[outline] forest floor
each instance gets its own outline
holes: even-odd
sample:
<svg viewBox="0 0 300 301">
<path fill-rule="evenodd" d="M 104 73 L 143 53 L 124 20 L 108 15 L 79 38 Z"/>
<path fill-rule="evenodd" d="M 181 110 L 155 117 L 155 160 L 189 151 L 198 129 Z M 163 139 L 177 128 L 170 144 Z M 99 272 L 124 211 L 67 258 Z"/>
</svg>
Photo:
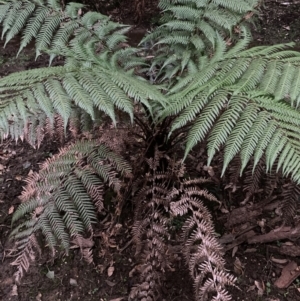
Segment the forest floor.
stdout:
<svg viewBox="0 0 300 301">
<path fill-rule="evenodd" d="M 0 301 L 10 300 L 15 301 L 69 301 L 73 300 L 94 301 L 125 301 L 130 287 L 130 281 L 129 274 L 134 264 L 134 254 L 130 244 L 125 250 L 118 249 L 113 244 L 108 254 L 97 253 L 97 240 L 95 248 L 94 264 L 89 265 L 82 259 L 78 250 L 71 250 L 70 256 L 62 255 L 53 260 L 47 251 L 42 256 L 36 260 L 18 286 L 14 286 L 13 274 L 15 270 L 11 263 L 13 259 L 10 255 L 11 244 L 8 239 L 12 228 L 11 221 L 12 214 L 21 201 L 17 198 L 21 193 L 27 175 L 33 171 L 37 171 L 40 163 L 54 154 L 62 144 L 57 141 L 42 144 L 39 150 L 34 149 L 25 142 L 17 142 L 8 140 L 0 143 Z M 300 265 L 300 258 L 274 255 L 267 246 L 263 244 L 250 246 L 245 243 L 239 245 L 238 249 L 231 250 L 226 253 L 227 268 L 238 277 L 238 289 L 230 289 L 233 300 L 300 301 L 300 278 L 294 280 L 286 289 L 279 289 L 273 284 L 281 275 L 283 265 L 289 261 Z M 293 41 L 297 43 L 296 49 L 300 49 L 300 1 L 291 5 L 291 1 L 265 1 L 265 7 L 254 31 L 254 44 L 273 45 L 271 44 Z M 48 64 L 48 57 L 42 57 L 33 63 L 35 54 L 33 48 L 29 47 L 16 59 L 15 55 L 18 49 L 18 41 L 13 41 L 3 48 L 1 43 L 0 58 L 0 77 L 18 71 L 44 66 Z M 193 293 L 192 283 L 188 280 L 188 275 L 178 268 L 165 284 L 165 301 L 182 301 L 193 300 Z M 130 44 L 137 44 L 146 30 L 149 23 L 142 23 L 134 27 L 129 38 Z M 114 237 L 116 245 L 125 247 L 130 239 L 130 234 L 124 228 L 119 228 Z M 121 7 L 111 12 L 113 17 L 125 22 L 129 20 L 130 12 L 126 13 L 126 8 Z M 113 273 L 108 275 L 108 267 L 113 267 Z M 294 240 L 293 245 L 300 245 L 299 240 Z M 280 246 L 283 242 L 277 241 L 276 246 Z M 154 13 L 148 21 L 156 17 Z M 123 222 L 131 224 L 129 220 Z M 240 258 L 237 264 L 236 257 Z M 153 13 L 150 8 L 149 14 Z"/>
</svg>

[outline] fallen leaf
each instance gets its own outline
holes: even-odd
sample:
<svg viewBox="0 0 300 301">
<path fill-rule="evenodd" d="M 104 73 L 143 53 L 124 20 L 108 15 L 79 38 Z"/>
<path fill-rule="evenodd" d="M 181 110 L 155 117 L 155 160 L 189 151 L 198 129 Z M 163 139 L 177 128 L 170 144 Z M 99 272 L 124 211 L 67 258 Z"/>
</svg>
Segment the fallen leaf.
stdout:
<svg viewBox="0 0 300 301">
<path fill-rule="evenodd" d="M 13 285 L 12 290 L 10 294 L 10 296 L 18 296 L 17 285 Z"/>
<path fill-rule="evenodd" d="M 42 298 L 42 293 L 41 295 L 40 291 L 36 297 L 36 300 L 38 301 L 42 301 L 41 296 Z"/>
<path fill-rule="evenodd" d="M 246 253 L 252 253 L 257 252 L 257 249 L 255 248 L 248 248 L 243 252 Z"/>
<path fill-rule="evenodd" d="M 113 273 L 115 268 L 113 267 L 109 267 L 107 273 L 109 278 L 110 277 L 111 277 Z"/>
<path fill-rule="evenodd" d="M 123 297 L 119 297 L 121 298 L 110 299 L 110 301 L 121 301 L 125 299 Z"/>
<path fill-rule="evenodd" d="M 263 295 L 265 288 L 264 282 L 263 281 L 259 282 L 261 281 L 256 281 L 255 279 L 254 283 L 258 290 L 258 295 L 261 296 Z"/>
<path fill-rule="evenodd" d="M 48 274 L 47 272 L 46 277 L 50 279 L 54 279 L 54 271 L 52 271 L 48 270 Z"/>
<path fill-rule="evenodd" d="M 76 280 L 72 278 L 70 278 L 70 285 L 75 286 L 79 285 L 78 284 Z"/>
<path fill-rule="evenodd" d="M 14 211 L 14 206 L 11 206 L 9 209 L 8 213 L 9 215 L 13 213 Z"/>
<path fill-rule="evenodd" d="M 242 275 L 244 272 L 244 268 L 241 262 L 237 256 L 234 263 L 234 272 L 237 274 Z"/>
<path fill-rule="evenodd" d="M 114 282 L 112 282 L 108 280 L 105 280 L 106 283 L 111 287 L 115 286 L 117 284 Z"/>
<path fill-rule="evenodd" d="M 280 264 L 285 264 L 289 261 L 286 259 L 279 259 L 272 256 L 271 259 L 273 262 Z"/>
<path fill-rule="evenodd" d="M 232 251 L 232 257 L 235 257 L 235 255 L 238 250 L 238 246 L 235 246 Z"/>
</svg>

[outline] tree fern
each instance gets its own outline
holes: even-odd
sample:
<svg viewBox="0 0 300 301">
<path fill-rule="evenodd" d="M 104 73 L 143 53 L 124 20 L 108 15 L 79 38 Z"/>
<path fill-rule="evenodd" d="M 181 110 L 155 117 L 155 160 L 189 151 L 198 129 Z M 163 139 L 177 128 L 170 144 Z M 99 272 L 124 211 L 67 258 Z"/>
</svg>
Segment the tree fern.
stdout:
<svg viewBox="0 0 300 301">
<path fill-rule="evenodd" d="M 37 55 L 43 52 L 49 54 L 51 62 L 58 55 L 65 57 L 64 66 L 43 68 L 13 74 L 0 79 L 0 137 L 24 138 L 38 146 L 44 137 L 56 130 L 63 138 L 68 128 L 75 133 L 80 128 L 87 131 L 94 125 L 101 123 L 101 117 L 106 116 L 117 126 L 116 113 L 124 113 L 139 126 L 132 141 L 127 141 L 128 152 L 135 166 L 134 175 L 140 181 L 131 180 L 125 195 L 121 195 L 121 176 L 131 170 L 123 158 L 96 141 L 81 141 L 66 147 L 43 165 L 39 173 L 35 173 L 29 177 L 21 198 L 23 202 L 14 214 L 13 222 L 21 221 L 12 234 L 20 251 L 14 264 L 18 266 L 17 279 L 26 271 L 39 248 L 36 235 L 41 230 L 51 250 L 60 244 L 67 253 L 72 240 L 83 241 L 85 234 L 93 234 L 93 224 L 96 220 L 96 211 L 103 209 L 103 189 L 109 187 L 117 193 L 119 211 L 123 200 L 133 199 L 134 215 L 133 236 L 140 262 L 145 269 L 140 275 L 140 281 L 132 290 L 129 297 L 133 300 L 142 300 L 145 296 L 160 300 L 159 280 L 170 262 L 167 256 L 172 217 L 182 216 L 185 220 L 181 247 L 194 282 L 196 299 L 203 300 L 209 296 L 214 300 L 231 300 L 225 289 L 225 285 L 234 285 L 234 278 L 225 271 L 221 249 L 214 235 L 211 217 L 201 200 L 215 200 L 214 196 L 203 188 L 204 179 L 184 180 L 186 176 L 184 166 L 171 158 L 173 153 L 179 155 L 184 147 L 184 161 L 192 149 L 201 143 L 206 142 L 208 165 L 209 167 L 218 153 L 223 156 L 222 176 L 226 175 L 227 168 L 234 161 L 235 181 L 244 170 L 257 172 L 260 178 L 263 168 L 267 172 L 280 172 L 287 177 L 291 177 L 296 184 L 300 184 L 300 114 L 298 108 L 300 100 L 300 53 L 292 50 L 293 43 L 284 45 L 249 47 L 251 36 L 246 23 L 258 4 L 258 0 L 161 0 L 159 5 L 163 12 L 160 25 L 145 37 L 138 48 L 128 47 L 124 44 L 129 27 L 113 22 L 107 17 L 95 12 L 88 12 L 82 15 L 82 4 L 70 3 L 63 9 L 57 1 L 8 1 L 0 4 L 0 21 L 3 26 L 2 36 L 9 42 L 16 34 L 23 33 L 19 52 L 35 38 Z M 137 143 L 134 152 L 142 149 L 141 156 L 131 156 L 131 145 Z M 249 198 L 257 189 L 256 185 L 248 186 Z M 192 247 L 197 243 L 197 253 Z"/>
</svg>

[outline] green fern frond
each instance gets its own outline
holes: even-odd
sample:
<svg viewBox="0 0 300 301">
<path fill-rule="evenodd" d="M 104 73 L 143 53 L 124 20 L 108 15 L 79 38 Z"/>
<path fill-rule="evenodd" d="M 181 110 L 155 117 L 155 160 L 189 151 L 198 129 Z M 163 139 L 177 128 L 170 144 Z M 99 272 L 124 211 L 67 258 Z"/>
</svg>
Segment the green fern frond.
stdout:
<svg viewBox="0 0 300 301">
<path fill-rule="evenodd" d="M 120 70 L 108 70 L 100 67 L 86 68 L 73 66 L 74 67 L 59 67 L 43 68 L 12 74 L 0 80 L 0 91 L 2 92 L 0 96 L 0 128 L 2 137 L 10 133 L 14 139 L 23 136 L 27 129 L 29 115 L 36 120 L 44 115 L 53 123 L 54 118 L 57 114 L 62 117 L 65 130 L 73 110 L 79 109 L 89 114 L 93 120 L 99 110 L 108 115 L 116 125 L 115 109 L 123 111 L 127 113 L 133 122 L 133 110 L 134 102 L 143 104 L 151 115 L 154 107 L 165 107 L 166 100 L 157 87 L 150 85 L 146 82 Z M 11 133 L 11 129 L 19 130 Z M 17 128 L 13 124 L 20 124 Z"/>
<path fill-rule="evenodd" d="M 19 10 L 21 9 L 22 3 L 21 1 L 14 1 L 16 2 L 12 2 L 12 5 L 9 12 L 6 12 L 6 14 L 3 21 L 3 26 L 1 38 L 3 39 L 4 36 L 9 29 L 14 26 L 15 20 L 17 19 Z M 20 20 L 18 23 L 18 27 L 20 27 Z"/>
<path fill-rule="evenodd" d="M 33 15 L 28 21 L 28 24 L 24 30 L 22 36 L 22 38 L 18 54 L 29 44 L 31 40 L 37 36 L 40 29 L 43 23 L 46 18 L 50 13 L 50 9 L 46 7 L 39 7 Z"/>
<path fill-rule="evenodd" d="M 14 36 L 15 36 L 20 32 L 23 27 L 23 26 L 26 21 L 31 15 L 35 8 L 35 5 L 32 3 L 27 3 L 21 13 L 16 16 L 18 17 L 14 20 L 14 24 L 10 28 L 6 35 L 6 39 L 4 47 Z M 6 32 L 7 31 L 3 30 L 2 34 L 3 36 Z"/>
<path fill-rule="evenodd" d="M 217 5 L 220 5 L 224 7 L 240 13 L 245 13 L 252 10 L 258 3 L 260 1 L 256 0 L 247 1 L 245 0 L 235 1 L 217 0 L 212 0 L 212 4 L 213 3 Z"/>
<path fill-rule="evenodd" d="M 187 66 L 189 62 L 185 62 L 186 58 L 181 55 L 186 50 L 191 52 L 189 60 L 195 65 L 199 65 L 199 59 L 203 51 L 214 53 L 221 39 L 226 48 L 231 48 L 224 43 L 228 38 L 232 38 L 237 35 L 234 31 L 235 26 L 239 26 L 241 34 L 244 38 L 242 43 L 238 41 L 239 45 L 230 53 L 238 53 L 239 50 L 245 49 L 250 40 L 250 35 L 244 25 L 248 21 L 244 17 L 248 12 L 253 12 L 259 1 L 242 1 L 238 3 L 234 1 L 163 1 L 158 5 L 163 9 L 164 14 L 161 20 L 162 25 L 157 28 L 143 39 L 142 43 L 153 41 L 155 45 L 168 45 L 168 52 L 158 49 L 158 56 L 155 57 L 154 63 L 160 70 L 157 77 L 162 81 L 164 79 L 170 79 L 175 76 L 178 65 Z M 172 56 L 177 57 L 177 63 L 173 62 L 166 68 L 166 60 Z M 158 57 L 160 54 L 164 59 Z M 216 53 L 216 57 L 221 56 Z M 180 47 L 185 46 L 183 50 Z M 174 71 L 169 70 L 174 68 Z"/>
</svg>

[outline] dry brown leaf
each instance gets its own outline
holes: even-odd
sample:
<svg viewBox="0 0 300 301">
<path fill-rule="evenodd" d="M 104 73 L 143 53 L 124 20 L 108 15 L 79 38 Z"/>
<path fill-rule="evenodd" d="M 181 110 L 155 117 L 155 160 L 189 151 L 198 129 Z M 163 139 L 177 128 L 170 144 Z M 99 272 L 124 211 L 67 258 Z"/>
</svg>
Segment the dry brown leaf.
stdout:
<svg viewBox="0 0 300 301">
<path fill-rule="evenodd" d="M 234 272 L 237 274 L 242 275 L 244 272 L 244 267 L 238 257 L 236 257 L 234 264 Z"/>
<path fill-rule="evenodd" d="M 273 262 L 280 264 L 285 264 L 289 261 L 286 259 L 279 259 L 272 256 L 271 259 Z"/>
<path fill-rule="evenodd" d="M 104 281 L 111 287 L 115 286 L 116 284 L 117 283 L 107 280 Z"/>
<path fill-rule="evenodd" d="M 40 291 L 36 297 L 36 301 L 42 301 L 41 296 L 42 298 L 42 293 L 41 295 Z"/>
<path fill-rule="evenodd" d="M 246 253 L 253 253 L 257 252 L 257 249 L 255 248 L 248 248 L 243 252 Z"/>
<path fill-rule="evenodd" d="M 235 246 L 232 251 L 232 257 L 235 257 L 235 255 L 238 250 L 238 246 Z"/>
<path fill-rule="evenodd" d="M 18 296 L 18 290 L 17 285 L 13 285 L 12 290 L 10 294 L 10 296 Z"/>
<path fill-rule="evenodd" d="M 114 274 L 113 273 L 115 268 L 112 266 L 110 268 L 109 266 L 107 273 L 109 278 L 110 277 Z"/>
<path fill-rule="evenodd" d="M 259 282 L 261 281 L 256 281 L 256 280 L 254 281 L 256 288 L 257 286 L 258 292 L 258 296 L 262 296 L 265 290 L 265 286 L 263 281 Z"/>
<path fill-rule="evenodd" d="M 71 286 L 77 286 L 78 284 L 76 280 L 77 279 L 70 278 L 70 282 L 69 280 Z"/>
<path fill-rule="evenodd" d="M 13 213 L 14 211 L 14 206 L 11 206 L 8 211 L 8 213 L 9 215 Z"/>
</svg>

